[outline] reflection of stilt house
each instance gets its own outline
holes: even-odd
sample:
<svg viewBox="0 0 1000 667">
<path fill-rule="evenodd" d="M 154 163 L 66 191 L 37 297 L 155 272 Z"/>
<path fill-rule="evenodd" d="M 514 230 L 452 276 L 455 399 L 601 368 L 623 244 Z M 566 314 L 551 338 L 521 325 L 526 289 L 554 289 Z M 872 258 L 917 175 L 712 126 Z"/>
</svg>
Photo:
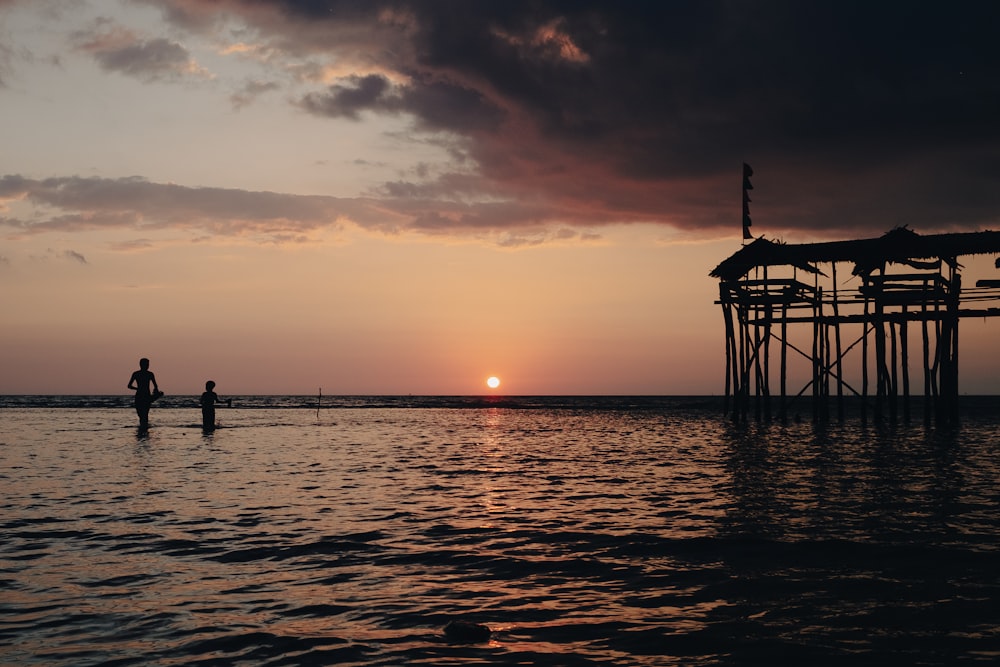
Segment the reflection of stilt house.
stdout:
<svg viewBox="0 0 1000 667">
<path fill-rule="evenodd" d="M 793 245 L 758 238 L 718 265 L 710 274 L 718 279 L 726 332 L 726 411 L 736 419 L 746 419 L 752 411 L 757 418 L 786 417 L 794 401 L 809 393 L 814 419 L 828 418 L 831 404 L 843 418 L 846 397 L 860 396 L 862 417 L 873 408 L 875 417 L 909 415 L 912 391 L 910 374 L 911 338 L 916 344 L 917 334 L 909 328 L 919 328 L 920 349 L 915 352 L 922 359 L 924 417 L 954 422 L 958 412 L 959 319 L 1000 315 L 1000 280 L 982 280 L 972 289 L 962 289 L 959 259 L 962 255 L 1000 254 L 1000 232 L 959 233 L 922 236 L 902 227 L 875 239 Z M 797 359 L 806 364 L 805 386 L 795 393 L 788 387 L 789 363 Z M 861 280 L 856 289 L 843 290 L 844 276 L 838 277 L 838 263 L 852 263 L 851 275 Z M 861 377 L 849 380 L 844 368 L 848 357 L 861 357 Z M 778 387 L 772 385 L 772 357 L 778 357 Z M 981 308 L 964 308 L 966 302 L 977 302 Z M 888 266 L 906 267 L 890 274 Z"/>
</svg>

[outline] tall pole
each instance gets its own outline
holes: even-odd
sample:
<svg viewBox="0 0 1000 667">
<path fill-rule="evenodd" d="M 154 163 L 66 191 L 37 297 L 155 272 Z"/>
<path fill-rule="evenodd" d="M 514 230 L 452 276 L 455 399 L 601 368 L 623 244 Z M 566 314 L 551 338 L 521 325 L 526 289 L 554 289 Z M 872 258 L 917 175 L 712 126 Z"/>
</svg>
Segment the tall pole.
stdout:
<svg viewBox="0 0 1000 667">
<path fill-rule="evenodd" d="M 836 261 L 833 261 L 831 270 L 833 286 L 833 307 L 835 334 L 836 356 L 837 390 L 837 402 L 838 420 L 843 421 L 844 417 L 843 371 L 842 358 L 843 354 L 842 347 L 837 278 Z"/>
<path fill-rule="evenodd" d="M 923 401 L 924 405 L 923 410 L 925 424 L 929 424 L 931 415 L 931 371 L 929 348 L 928 317 L 927 299 L 928 287 L 928 280 L 925 278 L 923 283 L 921 309 L 922 357 L 924 377 L 924 396 Z"/>
<path fill-rule="evenodd" d="M 900 322 L 900 340 L 901 362 L 903 406 L 903 412 L 904 420 L 909 422 L 910 418 L 910 386 L 909 369 L 908 346 L 908 306 L 904 304 L 902 308 L 902 319 Z"/>
<path fill-rule="evenodd" d="M 897 327 L 895 322 L 889 321 L 889 331 L 891 347 L 891 368 L 889 378 L 889 408 L 892 421 L 895 422 L 897 415 L 898 391 L 897 334 Z"/>
<path fill-rule="evenodd" d="M 735 348 L 730 293 L 726 282 L 720 281 L 719 287 L 720 297 L 720 302 L 723 312 L 725 327 L 725 342 L 726 366 L 724 408 L 724 414 L 729 416 L 731 388 L 735 383 Z"/>
<path fill-rule="evenodd" d="M 767 268 L 765 265 L 763 274 L 764 280 L 764 289 L 767 296 L 764 305 L 766 309 L 764 324 L 764 341 L 763 384 L 764 406 L 764 416 L 767 421 L 771 420 L 770 368 L 770 344 L 772 327 L 773 311 L 774 306 L 770 299 L 770 287 Z"/>
<path fill-rule="evenodd" d="M 886 355 L 883 294 L 885 273 L 885 265 L 883 264 L 879 276 L 879 280 L 874 290 L 875 294 L 875 342 L 876 386 L 877 384 L 875 415 L 876 419 L 881 419 L 883 410 L 887 384 L 886 369 Z"/>
<path fill-rule="evenodd" d="M 787 420 L 787 350 L 788 346 L 787 337 L 787 327 L 788 305 L 789 295 L 783 296 L 782 305 L 780 367 L 780 417 L 783 422 Z"/>
<path fill-rule="evenodd" d="M 750 179 L 753 175 L 753 169 L 744 161 L 743 166 L 742 197 L 743 204 L 742 215 L 742 223 L 743 237 L 744 241 L 754 239 L 750 230 L 752 223 L 750 215 L 749 203 L 751 202 L 749 195 L 749 191 L 753 189 Z"/>
</svg>

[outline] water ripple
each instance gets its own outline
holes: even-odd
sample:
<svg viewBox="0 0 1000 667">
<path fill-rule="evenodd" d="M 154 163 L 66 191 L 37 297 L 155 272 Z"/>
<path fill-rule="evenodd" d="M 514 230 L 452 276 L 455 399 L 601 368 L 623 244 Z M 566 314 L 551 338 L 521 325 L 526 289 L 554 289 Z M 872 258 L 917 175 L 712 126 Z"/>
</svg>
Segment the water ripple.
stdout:
<svg viewBox="0 0 1000 667">
<path fill-rule="evenodd" d="M 1000 579 L 995 564 L 1000 546 L 997 425 L 986 419 L 947 432 L 914 427 L 734 425 L 697 406 L 670 411 L 645 403 L 596 410 L 541 406 L 533 406 L 343 407 L 317 418 L 314 410 L 261 408 L 227 413 L 231 427 L 203 435 L 192 410 L 164 410 L 148 435 L 112 425 L 129 420 L 128 411 L 104 407 L 5 408 L 0 464 L 5 484 L 0 516 L 0 663 L 31 665 L 401 665 L 514 665 L 952 664 L 992 661 L 1000 644 Z M 489 626 L 489 639 L 468 641 L 444 636 L 443 628 L 454 619 Z"/>
</svg>

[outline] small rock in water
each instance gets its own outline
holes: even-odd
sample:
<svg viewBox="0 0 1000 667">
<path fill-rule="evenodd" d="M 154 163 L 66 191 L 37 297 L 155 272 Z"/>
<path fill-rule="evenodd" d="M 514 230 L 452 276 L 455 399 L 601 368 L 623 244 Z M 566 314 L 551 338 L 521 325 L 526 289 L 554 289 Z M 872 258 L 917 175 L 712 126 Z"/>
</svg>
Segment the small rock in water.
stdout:
<svg viewBox="0 0 1000 667">
<path fill-rule="evenodd" d="M 485 625 L 464 621 L 451 621 L 444 628 L 444 633 L 447 639 L 454 642 L 467 642 L 471 643 L 488 641 L 491 635 L 491 631 L 489 627 Z"/>
</svg>

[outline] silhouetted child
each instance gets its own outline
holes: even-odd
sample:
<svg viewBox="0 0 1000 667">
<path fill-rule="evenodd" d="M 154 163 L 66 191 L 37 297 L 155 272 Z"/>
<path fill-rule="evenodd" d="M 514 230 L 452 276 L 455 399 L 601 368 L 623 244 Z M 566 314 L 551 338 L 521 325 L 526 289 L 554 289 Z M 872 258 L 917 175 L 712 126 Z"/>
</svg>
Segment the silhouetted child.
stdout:
<svg viewBox="0 0 1000 667">
<path fill-rule="evenodd" d="M 163 395 L 159 390 L 154 374 L 149 369 L 149 361 L 146 357 L 139 361 L 140 369 L 132 373 L 128 385 L 129 389 L 135 390 L 134 406 L 140 422 L 140 428 L 148 428 L 148 414 L 152 402 Z"/>
<path fill-rule="evenodd" d="M 201 396 L 200 403 L 202 411 L 203 421 L 203 429 L 208 430 L 213 430 L 216 428 L 215 417 L 215 404 L 224 402 L 217 395 L 214 391 L 215 386 L 215 382 L 210 380 L 205 383 L 206 390 Z M 226 403 L 231 406 L 231 398 Z"/>
</svg>

